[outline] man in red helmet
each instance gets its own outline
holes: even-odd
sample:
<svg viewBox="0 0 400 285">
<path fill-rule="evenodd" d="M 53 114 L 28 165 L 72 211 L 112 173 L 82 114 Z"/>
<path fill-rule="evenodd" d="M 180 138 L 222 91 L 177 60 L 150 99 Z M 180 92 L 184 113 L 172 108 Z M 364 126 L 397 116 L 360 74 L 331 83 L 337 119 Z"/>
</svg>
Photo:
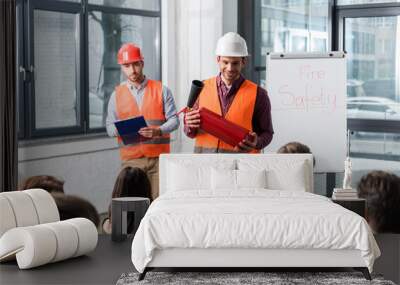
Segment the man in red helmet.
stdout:
<svg viewBox="0 0 400 285">
<path fill-rule="evenodd" d="M 139 133 L 143 136 L 151 139 L 139 144 L 120 147 L 120 155 L 123 168 L 128 166 L 141 168 L 145 171 L 149 178 L 151 183 L 151 196 L 152 200 L 158 197 L 159 191 L 158 158 L 161 153 L 170 153 L 170 133 L 179 127 L 179 122 L 173 97 L 171 91 L 159 81 L 148 79 L 143 73 L 144 61 L 140 48 L 131 43 L 126 43 L 120 49 L 118 53 L 118 63 L 127 80 L 116 87 L 110 98 L 108 106 L 108 114 L 106 122 L 107 132 L 109 136 L 116 137 L 121 146 L 121 140 L 114 124 L 117 121 L 139 116 L 144 116 L 148 126 L 139 130 Z"/>
</svg>

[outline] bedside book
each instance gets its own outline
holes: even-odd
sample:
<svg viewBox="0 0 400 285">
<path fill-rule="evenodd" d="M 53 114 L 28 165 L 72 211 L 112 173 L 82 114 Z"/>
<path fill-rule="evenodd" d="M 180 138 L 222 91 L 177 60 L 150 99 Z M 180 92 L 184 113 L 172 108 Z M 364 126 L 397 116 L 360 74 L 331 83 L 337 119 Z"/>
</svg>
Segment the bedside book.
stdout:
<svg viewBox="0 0 400 285">
<path fill-rule="evenodd" d="M 333 194 L 332 195 L 332 199 L 345 199 L 347 200 L 352 199 L 356 199 L 358 198 L 358 194 L 356 190 L 357 189 L 350 189 L 334 188 Z"/>
<path fill-rule="evenodd" d="M 358 198 L 358 197 L 357 193 L 334 193 L 332 194 L 338 197 L 354 197 Z"/>
<path fill-rule="evenodd" d="M 334 188 L 334 193 L 357 193 L 357 190 L 355 189 L 346 189 L 338 188 Z"/>
</svg>

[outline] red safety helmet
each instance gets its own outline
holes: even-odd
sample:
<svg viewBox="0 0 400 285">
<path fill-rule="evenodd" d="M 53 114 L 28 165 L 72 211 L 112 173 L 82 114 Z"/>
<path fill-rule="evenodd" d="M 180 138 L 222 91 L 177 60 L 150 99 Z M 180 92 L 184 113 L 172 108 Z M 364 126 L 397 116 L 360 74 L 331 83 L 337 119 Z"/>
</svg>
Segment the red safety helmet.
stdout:
<svg viewBox="0 0 400 285">
<path fill-rule="evenodd" d="M 122 65 L 123 64 L 128 64 L 133 62 L 142 61 L 143 61 L 143 56 L 142 56 L 140 48 L 131 43 L 127 43 L 123 45 L 122 46 L 118 52 L 118 64 Z"/>
</svg>

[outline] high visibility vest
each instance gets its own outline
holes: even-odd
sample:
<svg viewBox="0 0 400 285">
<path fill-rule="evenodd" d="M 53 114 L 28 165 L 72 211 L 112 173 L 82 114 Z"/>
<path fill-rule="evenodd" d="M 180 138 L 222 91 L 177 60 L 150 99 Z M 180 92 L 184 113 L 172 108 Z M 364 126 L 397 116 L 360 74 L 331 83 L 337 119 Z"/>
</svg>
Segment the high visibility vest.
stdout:
<svg viewBox="0 0 400 285">
<path fill-rule="evenodd" d="M 240 87 L 232 103 L 224 117 L 228 120 L 241 126 L 251 131 L 252 131 L 252 121 L 257 91 L 257 85 L 249 80 L 245 80 Z M 200 129 L 196 137 L 195 146 L 195 153 L 216 153 L 214 152 L 234 153 L 234 147 L 203 131 Z M 204 81 L 204 86 L 199 96 L 199 108 L 204 107 L 222 116 L 222 113 L 217 89 L 216 78 L 214 77 Z M 259 150 L 255 150 L 251 153 L 259 153 Z"/>
<path fill-rule="evenodd" d="M 162 83 L 158 81 L 148 80 L 140 109 L 134 97 L 126 84 L 118 85 L 115 90 L 116 94 L 116 111 L 118 119 L 121 120 L 139 116 L 144 116 L 146 122 L 148 126 L 161 126 L 166 120 L 164 113 L 162 91 Z M 170 153 L 170 137 L 168 133 L 163 135 L 140 143 L 136 145 L 123 146 L 122 140 L 118 135 L 117 139 L 120 146 L 121 144 L 120 155 L 122 161 L 143 157 L 157 157 L 162 153 Z"/>
</svg>

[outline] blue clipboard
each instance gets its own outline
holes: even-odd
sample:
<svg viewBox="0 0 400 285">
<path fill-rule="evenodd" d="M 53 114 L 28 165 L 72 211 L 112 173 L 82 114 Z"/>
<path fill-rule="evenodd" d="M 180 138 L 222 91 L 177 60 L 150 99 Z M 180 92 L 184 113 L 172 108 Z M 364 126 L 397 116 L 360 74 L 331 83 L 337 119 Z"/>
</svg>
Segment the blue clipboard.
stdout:
<svg viewBox="0 0 400 285">
<path fill-rule="evenodd" d="M 137 144 L 150 139 L 142 136 L 137 132 L 143 127 L 147 127 L 147 124 L 143 116 L 138 116 L 140 117 L 136 117 L 124 120 L 121 120 L 114 123 L 118 131 L 118 133 L 122 140 L 125 146 L 126 145 Z"/>
</svg>

